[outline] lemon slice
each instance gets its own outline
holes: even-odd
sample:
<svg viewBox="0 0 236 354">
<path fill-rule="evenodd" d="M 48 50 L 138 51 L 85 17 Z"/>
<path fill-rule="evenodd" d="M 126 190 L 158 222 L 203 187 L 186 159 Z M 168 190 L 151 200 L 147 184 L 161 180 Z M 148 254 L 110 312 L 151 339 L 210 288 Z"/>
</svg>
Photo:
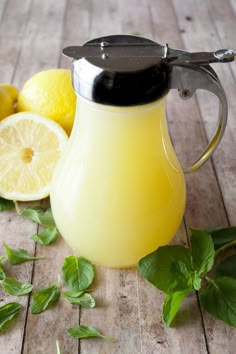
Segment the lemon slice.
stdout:
<svg viewBox="0 0 236 354">
<path fill-rule="evenodd" d="M 64 129 L 60 127 L 57 123 L 37 114 L 29 112 L 23 112 L 11 115 L 0 122 L 0 196 L 7 199 L 23 201 L 29 201 L 42 199 L 48 196 L 50 191 L 50 186 L 54 170 L 68 139 Z"/>
</svg>

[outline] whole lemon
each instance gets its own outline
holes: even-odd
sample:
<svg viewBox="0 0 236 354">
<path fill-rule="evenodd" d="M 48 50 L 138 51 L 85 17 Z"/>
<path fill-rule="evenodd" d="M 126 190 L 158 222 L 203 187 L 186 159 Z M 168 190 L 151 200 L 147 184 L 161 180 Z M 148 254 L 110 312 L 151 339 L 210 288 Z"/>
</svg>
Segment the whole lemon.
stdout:
<svg viewBox="0 0 236 354">
<path fill-rule="evenodd" d="M 17 112 L 28 111 L 34 112 L 49 118 L 55 121 L 63 127 L 68 134 L 70 134 L 73 125 L 76 105 L 76 96 L 72 87 L 70 70 L 64 69 L 48 69 L 40 72 L 31 77 L 24 85 L 18 97 Z"/>
<path fill-rule="evenodd" d="M 15 86 L 14 86 L 10 84 L 0 84 L 0 120 L 1 120 L 14 113 L 15 113 L 14 105 L 17 98 L 18 92 L 18 91 Z"/>
</svg>

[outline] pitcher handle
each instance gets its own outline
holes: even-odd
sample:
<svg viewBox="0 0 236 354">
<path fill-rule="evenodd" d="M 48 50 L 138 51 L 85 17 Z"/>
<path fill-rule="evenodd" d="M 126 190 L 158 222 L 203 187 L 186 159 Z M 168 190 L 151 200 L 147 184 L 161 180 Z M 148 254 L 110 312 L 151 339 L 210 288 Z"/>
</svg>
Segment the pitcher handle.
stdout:
<svg viewBox="0 0 236 354">
<path fill-rule="evenodd" d="M 183 99 L 189 99 L 197 89 L 202 89 L 207 90 L 217 95 L 219 99 L 219 111 L 217 127 L 213 137 L 199 158 L 190 166 L 184 169 L 185 172 L 195 171 L 203 165 L 207 161 L 214 151 L 218 145 L 223 135 L 226 126 L 228 113 L 228 106 L 226 96 L 223 88 L 221 84 L 217 75 L 210 65 L 205 65 L 199 66 L 187 63 L 183 64 L 177 64 L 171 65 L 171 71 L 170 88 L 178 89 L 180 97 Z"/>
</svg>

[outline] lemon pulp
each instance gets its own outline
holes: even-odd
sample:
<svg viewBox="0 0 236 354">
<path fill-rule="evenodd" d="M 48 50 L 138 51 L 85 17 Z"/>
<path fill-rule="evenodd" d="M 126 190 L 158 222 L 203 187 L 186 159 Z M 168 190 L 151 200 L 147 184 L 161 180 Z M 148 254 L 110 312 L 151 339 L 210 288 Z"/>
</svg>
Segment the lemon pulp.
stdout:
<svg viewBox="0 0 236 354">
<path fill-rule="evenodd" d="M 9 199 L 26 201 L 29 200 L 36 200 L 44 198 L 49 195 L 51 181 L 54 170 L 63 150 L 67 140 L 67 136 L 63 129 L 56 123 L 40 115 L 28 112 L 23 112 L 12 115 L 0 122 L 0 195 L 5 198 Z"/>
</svg>

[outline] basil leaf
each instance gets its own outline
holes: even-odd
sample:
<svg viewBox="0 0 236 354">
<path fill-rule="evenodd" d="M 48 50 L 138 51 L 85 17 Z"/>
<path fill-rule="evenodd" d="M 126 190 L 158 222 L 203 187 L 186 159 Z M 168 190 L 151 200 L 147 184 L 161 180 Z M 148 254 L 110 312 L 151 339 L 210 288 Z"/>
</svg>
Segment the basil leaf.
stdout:
<svg viewBox="0 0 236 354">
<path fill-rule="evenodd" d="M 64 297 L 72 304 L 76 304 L 82 306 L 80 307 L 89 308 L 94 308 L 95 306 L 95 301 L 93 297 L 89 294 L 88 293 L 84 293 L 81 295 L 77 297 L 71 297 L 64 293 Z"/>
<path fill-rule="evenodd" d="M 57 301 L 58 301 L 60 294 L 59 287 L 55 284 L 40 290 L 34 293 L 31 308 L 31 314 L 36 314 L 40 313 L 44 311 L 51 305 Z"/>
<path fill-rule="evenodd" d="M 214 256 L 215 254 L 213 242 L 211 236 L 205 231 L 198 230 L 194 229 L 190 229 L 192 234 L 190 239 L 191 249 L 191 253 L 193 268 L 198 272 L 199 276 L 203 275 L 211 270 L 212 267 L 214 263 Z"/>
<path fill-rule="evenodd" d="M 59 234 L 57 229 L 56 226 L 52 226 L 45 229 L 41 232 L 37 234 L 32 235 L 31 239 L 41 244 L 42 245 L 49 245 L 57 240 Z"/>
<path fill-rule="evenodd" d="M 236 255 L 233 255 L 223 260 L 218 266 L 216 270 L 216 274 L 219 276 L 224 276 L 231 277 L 236 279 Z"/>
<path fill-rule="evenodd" d="M 95 327 L 89 326 L 77 325 L 66 330 L 67 333 L 73 337 L 78 339 L 82 339 L 94 337 L 105 339 L 110 339 L 110 337 L 107 337 L 101 334 Z"/>
<path fill-rule="evenodd" d="M 14 209 L 15 207 L 15 205 L 13 201 L 5 199 L 0 197 L 0 212 Z"/>
<path fill-rule="evenodd" d="M 16 296 L 19 296 L 27 294 L 31 292 L 33 288 L 33 285 L 29 284 L 26 284 L 19 282 L 15 279 L 10 277 L 7 277 L 1 281 L 1 285 L 3 288 L 5 293 Z"/>
<path fill-rule="evenodd" d="M 181 261 L 176 261 L 171 264 L 172 282 L 173 280 L 173 282 L 168 292 L 168 294 L 173 287 L 174 286 L 178 286 L 179 289 L 184 289 L 188 288 L 192 289 L 199 290 L 201 286 L 201 279 L 196 271 L 193 271 L 187 268 L 186 264 Z"/>
<path fill-rule="evenodd" d="M 173 275 L 172 279 L 175 279 L 175 282 L 177 282 L 179 287 L 181 286 L 183 288 L 187 287 L 190 282 L 191 284 L 191 273 L 184 262 L 180 261 L 177 261 L 172 263 L 170 268 L 171 270 L 171 274 Z M 172 282 L 171 289 L 173 284 Z"/>
<path fill-rule="evenodd" d="M 228 277 L 220 277 L 210 281 L 211 282 L 207 288 L 203 290 L 201 295 L 200 300 L 205 310 L 218 319 L 219 319 L 236 328 L 236 279 Z"/>
<path fill-rule="evenodd" d="M 4 245 L 3 243 L 7 256 L 8 260 L 12 266 L 13 265 L 14 265 L 22 263 L 28 261 L 42 259 L 45 257 L 36 257 L 30 256 L 26 250 L 20 248 L 14 249 L 11 248 L 4 243 Z"/>
<path fill-rule="evenodd" d="M 191 270 L 191 261 L 190 252 L 187 248 L 180 246 L 162 246 L 152 253 L 146 256 L 139 261 L 137 267 L 142 276 L 144 277 L 155 286 L 161 290 L 167 293 L 169 288 L 173 285 L 173 277 L 171 269 L 171 264 L 177 261 L 182 261 L 186 265 L 187 269 Z"/>
<path fill-rule="evenodd" d="M 21 215 L 28 217 L 28 218 L 37 223 L 43 226 L 48 227 L 55 226 L 55 221 L 54 221 L 52 213 L 51 208 L 46 208 L 42 206 L 34 206 L 32 207 L 28 207 L 24 209 L 21 213 Z"/>
<path fill-rule="evenodd" d="M 0 308 L 0 329 L 1 331 L 4 326 L 4 325 L 18 315 L 20 310 L 21 306 L 19 303 L 13 302 L 11 303 L 9 303 L 1 307 Z"/>
<path fill-rule="evenodd" d="M 63 278 L 66 285 L 71 289 L 77 291 L 85 290 L 86 289 L 90 286 L 93 281 L 94 277 L 94 268 L 91 262 L 82 257 L 71 256 L 64 258 L 64 261 L 62 269 Z"/>
<path fill-rule="evenodd" d="M 76 291 L 70 290 L 72 291 L 67 291 L 63 293 L 64 297 L 68 297 L 75 298 L 79 297 L 83 294 L 84 294 L 85 291 Z"/>
<path fill-rule="evenodd" d="M 0 256 L 0 280 L 3 280 L 6 276 L 4 269 L 2 264 L 5 259 L 5 257 L 4 256 Z"/>
<path fill-rule="evenodd" d="M 198 272 L 194 271 L 192 274 L 192 287 L 193 289 L 198 291 L 199 289 L 200 291 L 201 285 L 201 279 L 198 274 Z"/>
<path fill-rule="evenodd" d="M 224 227 L 210 228 L 206 230 L 204 230 L 210 234 L 211 234 L 212 239 L 216 250 L 222 246 L 232 241 L 236 240 L 236 226 L 231 226 L 233 227 Z"/>
<path fill-rule="evenodd" d="M 170 293 L 166 295 L 163 306 L 162 313 L 163 318 L 167 326 L 170 326 L 178 311 L 183 301 L 192 289 L 190 288 L 185 288 L 187 289 L 175 290 L 174 290 Z"/>
</svg>

